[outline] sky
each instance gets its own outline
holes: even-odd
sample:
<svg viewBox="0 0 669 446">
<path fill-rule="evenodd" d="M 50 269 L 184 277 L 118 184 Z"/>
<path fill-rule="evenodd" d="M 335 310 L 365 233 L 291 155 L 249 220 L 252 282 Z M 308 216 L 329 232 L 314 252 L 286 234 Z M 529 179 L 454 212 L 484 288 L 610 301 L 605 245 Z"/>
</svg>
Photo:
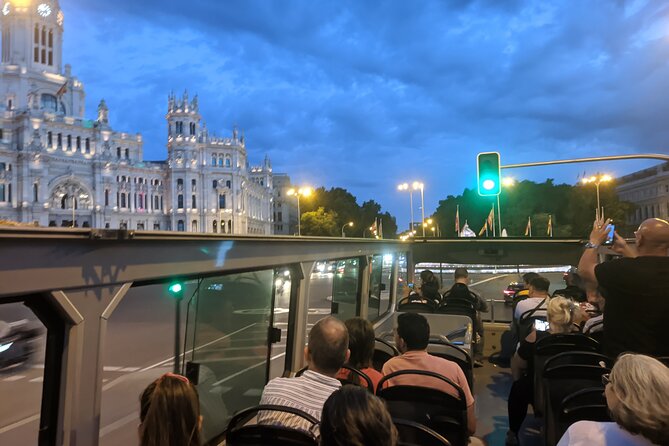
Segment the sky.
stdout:
<svg viewBox="0 0 669 446">
<path fill-rule="evenodd" d="M 166 158 L 166 111 L 169 92 L 199 94 L 200 111 L 210 131 L 220 136 L 231 135 L 234 124 L 243 129 L 251 164 L 259 164 L 267 154 L 275 171 L 289 174 L 294 184 L 346 188 L 362 202 L 373 198 L 398 219 L 400 227 L 409 221 L 409 197 L 396 189 L 398 184 L 417 180 L 425 183 L 425 216 L 434 212 L 439 200 L 475 186 L 477 152 L 500 151 L 502 164 L 633 153 L 669 153 L 669 2 L 606 0 L 573 1 L 473 0 L 426 1 L 192 0 L 60 0 L 65 15 L 64 60 L 86 87 L 87 117 L 93 118 L 100 98 L 108 102 L 113 129 L 143 134 L 145 160 Z M 655 163 L 646 160 L 505 170 L 504 175 L 539 181 L 549 178 L 573 184 L 579 175 L 606 172 L 619 176 Z M 420 198 L 414 196 L 415 218 L 419 219 Z"/>
</svg>

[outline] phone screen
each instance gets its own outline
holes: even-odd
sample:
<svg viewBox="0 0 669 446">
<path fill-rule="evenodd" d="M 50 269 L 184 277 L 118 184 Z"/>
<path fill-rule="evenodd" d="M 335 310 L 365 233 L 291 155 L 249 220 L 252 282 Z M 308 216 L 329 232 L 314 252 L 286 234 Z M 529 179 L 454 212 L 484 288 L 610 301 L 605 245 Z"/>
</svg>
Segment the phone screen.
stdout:
<svg viewBox="0 0 669 446">
<path fill-rule="evenodd" d="M 608 227 L 608 231 L 607 238 L 604 243 L 606 245 L 612 245 L 614 241 L 615 227 L 615 225 L 611 224 Z"/>
<path fill-rule="evenodd" d="M 407 284 L 408 288 L 413 289 L 414 289 L 414 283 L 409 283 Z"/>
<path fill-rule="evenodd" d="M 534 321 L 534 326 L 537 331 L 547 331 L 549 327 L 549 323 L 547 321 L 539 320 L 538 319 Z"/>
</svg>

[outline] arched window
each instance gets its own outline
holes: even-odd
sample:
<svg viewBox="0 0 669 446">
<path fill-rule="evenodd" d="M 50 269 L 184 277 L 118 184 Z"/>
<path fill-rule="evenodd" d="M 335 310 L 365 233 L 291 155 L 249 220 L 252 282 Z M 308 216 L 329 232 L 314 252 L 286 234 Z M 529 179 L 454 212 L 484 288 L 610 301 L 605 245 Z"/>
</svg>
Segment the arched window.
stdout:
<svg viewBox="0 0 669 446">
<path fill-rule="evenodd" d="M 46 27 L 42 27 L 42 45 L 46 46 L 47 42 L 47 36 Z"/>
<path fill-rule="evenodd" d="M 56 96 L 49 94 L 41 94 L 41 105 L 43 110 L 50 112 L 56 112 L 58 107 L 58 102 Z"/>
<path fill-rule="evenodd" d="M 178 220 L 177 225 L 177 231 L 183 232 L 184 230 L 185 232 L 185 227 L 184 222 L 183 220 Z"/>
<path fill-rule="evenodd" d="M 39 45 L 39 38 L 40 34 L 39 27 L 38 25 L 35 25 L 34 34 L 34 43 L 35 45 Z"/>
<path fill-rule="evenodd" d="M 179 194 L 178 197 L 178 201 L 177 208 L 179 209 L 183 209 L 184 205 L 183 200 L 184 202 L 183 195 L 184 194 Z"/>
<path fill-rule="evenodd" d="M 232 220 L 228 220 L 228 233 L 232 233 Z"/>
<path fill-rule="evenodd" d="M 221 233 L 224 234 L 226 233 L 226 225 L 224 220 L 222 220 L 220 221 Z"/>
<path fill-rule="evenodd" d="M 212 154 L 211 159 L 211 166 L 216 166 L 216 155 L 214 154 Z"/>
<path fill-rule="evenodd" d="M 197 207 L 197 203 L 196 196 L 194 193 L 192 196 L 192 204 L 191 208 L 194 209 L 198 208 Z"/>
<path fill-rule="evenodd" d="M 125 193 L 121 193 L 120 198 L 121 196 L 121 208 L 126 208 L 126 195 Z"/>
<path fill-rule="evenodd" d="M 107 189 L 105 189 L 105 206 L 109 206 L 109 190 Z"/>
<path fill-rule="evenodd" d="M 154 209 L 156 210 L 160 209 L 159 202 L 159 196 L 155 196 L 154 199 Z"/>
<path fill-rule="evenodd" d="M 34 183 L 33 186 L 33 202 L 38 202 L 39 200 L 39 187 L 37 183 Z"/>
<path fill-rule="evenodd" d="M 85 151 L 86 153 L 90 153 L 90 138 L 86 138 L 85 143 Z"/>
<path fill-rule="evenodd" d="M 217 233 L 218 231 L 217 225 L 217 221 L 215 219 L 213 222 L 213 233 Z"/>
<path fill-rule="evenodd" d="M 223 157 L 220 155 L 219 154 L 218 161 L 218 165 L 219 167 L 223 167 Z"/>
<path fill-rule="evenodd" d="M 53 48 L 53 31 L 51 30 L 49 30 L 48 37 L 48 46 L 49 48 Z"/>
<path fill-rule="evenodd" d="M 192 232 L 197 232 L 198 230 L 198 224 L 197 220 L 193 220 L 192 223 Z"/>
<path fill-rule="evenodd" d="M 78 136 L 76 138 L 76 147 L 77 151 L 80 151 L 81 149 L 81 138 L 82 137 Z"/>
<path fill-rule="evenodd" d="M 225 161 L 225 167 L 231 167 L 231 158 L 228 156 L 226 156 Z"/>
</svg>

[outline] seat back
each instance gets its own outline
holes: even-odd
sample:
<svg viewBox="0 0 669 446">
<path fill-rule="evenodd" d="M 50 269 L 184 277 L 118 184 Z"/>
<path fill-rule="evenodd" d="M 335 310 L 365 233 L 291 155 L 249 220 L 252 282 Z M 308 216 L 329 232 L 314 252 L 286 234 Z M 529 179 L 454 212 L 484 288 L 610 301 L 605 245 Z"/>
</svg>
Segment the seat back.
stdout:
<svg viewBox="0 0 669 446">
<path fill-rule="evenodd" d="M 376 392 L 377 396 L 385 400 L 389 411 L 393 417 L 407 420 L 422 424 L 434 430 L 449 440 L 451 444 L 464 446 L 468 443 L 467 420 L 467 408 L 464 392 L 456 383 L 437 373 L 423 370 L 401 370 L 384 376 L 379 383 Z M 457 397 L 436 388 L 411 385 L 394 385 L 388 381 L 403 375 L 414 375 L 429 376 L 438 382 L 445 383 L 457 393 Z"/>
<path fill-rule="evenodd" d="M 470 388 L 473 392 L 474 377 L 473 370 L 473 361 L 471 356 L 467 351 L 460 347 L 449 342 L 441 337 L 437 337 L 431 336 L 427 348 L 428 353 L 454 362 L 460 367 L 465 375 Z"/>
<path fill-rule="evenodd" d="M 546 362 L 543 375 L 543 386 L 545 398 L 545 434 L 546 444 L 555 444 L 560 437 L 558 435 L 561 428 L 559 423 L 562 404 L 566 397 L 585 388 L 596 387 L 601 387 L 601 376 L 605 373 L 609 373 L 613 362 L 610 358 L 596 353 L 584 352 L 567 352 L 551 358 Z"/>
<path fill-rule="evenodd" d="M 376 337 L 375 342 L 375 347 L 373 356 L 372 360 L 373 364 L 373 368 L 378 371 L 382 371 L 383 365 L 391 358 L 400 354 L 396 347 L 384 340 Z"/>
<path fill-rule="evenodd" d="M 534 361 L 534 412 L 535 416 L 542 416 L 544 412 L 545 401 L 544 394 L 544 388 L 542 380 L 542 376 L 544 369 L 544 365 L 547 359 L 557 354 L 565 352 L 582 351 L 597 352 L 599 349 L 599 343 L 593 339 L 576 332 L 575 334 L 553 334 L 537 341 L 535 346 Z"/>
<path fill-rule="evenodd" d="M 559 409 L 552 420 L 556 426 L 551 429 L 552 433 L 551 439 L 555 445 L 566 431 L 570 425 L 578 421 L 587 420 L 591 421 L 606 422 L 611 421 L 604 393 L 604 387 L 600 386 L 596 387 L 588 387 L 577 391 L 568 395 L 560 402 Z"/>
<path fill-rule="evenodd" d="M 343 385 L 347 385 L 347 384 L 359 386 L 366 388 L 370 392 L 374 393 L 374 389 L 372 381 L 366 374 L 356 368 L 344 365 L 340 371 L 340 373 L 337 378 L 341 383 Z M 343 378 L 341 377 L 343 371 L 345 371 L 347 377 Z"/>
<path fill-rule="evenodd" d="M 291 446 L 318 446 L 318 441 L 312 433 L 302 430 L 274 424 L 246 424 L 260 412 L 277 412 L 288 413 L 304 419 L 310 423 L 312 427 L 320 423 L 314 417 L 300 410 L 288 407 L 273 405 L 260 405 L 243 410 L 232 417 L 228 425 L 226 436 L 226 446 L 258 446 L 272 444 Z"/>
<path fill-rule="evenodd" d="M 435 431 L 421 424 L 408 420 L 393 418 L 393 422 L 398 432 L 398 446 L 450 446 L 451 444 L 447 439 Z"/>
<path fill-rule="evenodd" d="M 434 313 L 434 305 L 429 303 L 417 302 L 407 302 L 398 304 L 397 311 L 399 312 L 422 313 Z"/>
</svg>

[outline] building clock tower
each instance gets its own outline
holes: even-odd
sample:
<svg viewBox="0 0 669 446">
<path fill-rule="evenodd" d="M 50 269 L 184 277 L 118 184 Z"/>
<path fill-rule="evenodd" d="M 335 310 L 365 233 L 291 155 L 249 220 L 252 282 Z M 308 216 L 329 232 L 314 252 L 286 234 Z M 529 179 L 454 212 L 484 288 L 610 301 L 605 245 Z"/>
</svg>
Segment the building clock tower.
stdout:
<svg viewBox="0 0 669 446">
<path fill-rule="evenodd" d="M 31 70 L 57 74 L 62 73 L 63 14 L 59 6 L 58 0 L 0 0 L 2 7 L 0 14 L 0 18 L 2 25 L 2 62 L 6 64 L 21 66 Z"/>
</svg>

